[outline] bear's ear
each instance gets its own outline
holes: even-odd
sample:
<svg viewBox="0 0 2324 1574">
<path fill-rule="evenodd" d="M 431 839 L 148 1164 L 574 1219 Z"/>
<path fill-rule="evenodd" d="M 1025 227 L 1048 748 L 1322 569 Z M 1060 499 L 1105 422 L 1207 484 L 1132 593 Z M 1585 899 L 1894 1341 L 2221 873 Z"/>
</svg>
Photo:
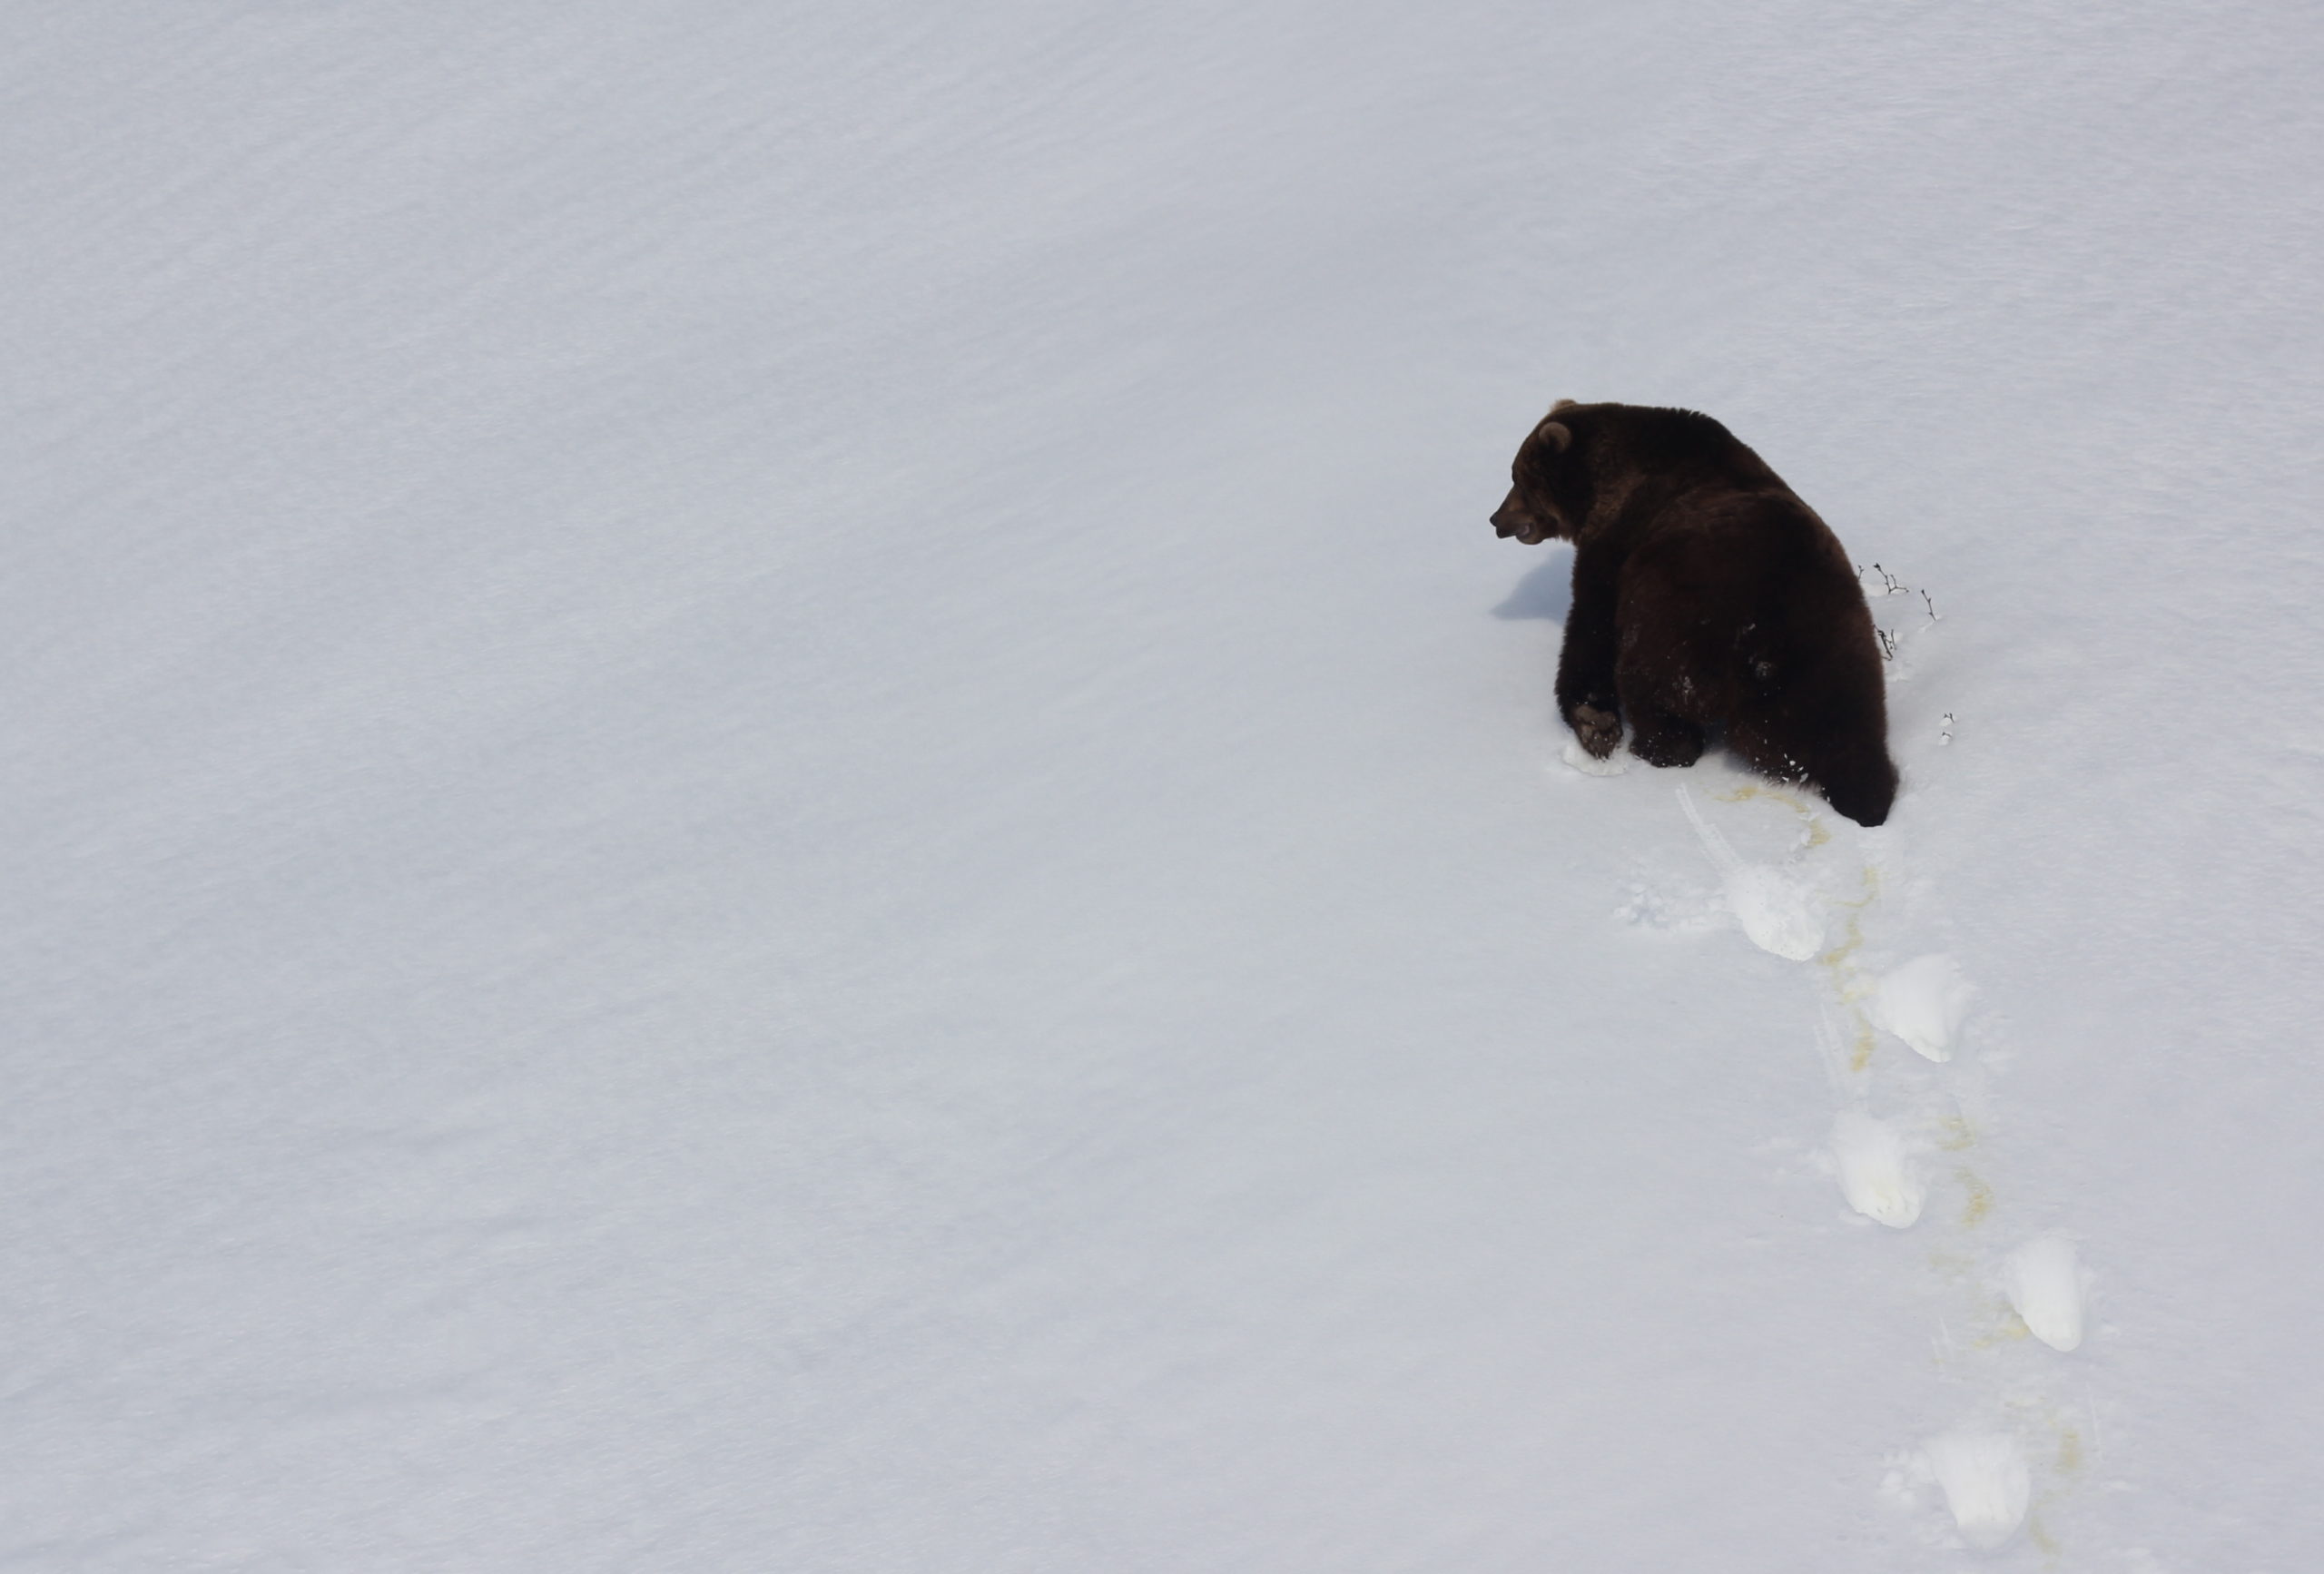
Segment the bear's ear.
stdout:
<svg viewBox="0 0 2324 1574">
<path fill-rule="evenodd" d="M 1571 398 L 1561 398 L 1554 403 L 1550 413 L 1553 416 L 1568 408 L 1575 408 L 1577 401 Z"/>
<path fill-rule="evenodd" d="M 1555 452 L 1563 453 L 1570 448 L 1572 435 L 1570 428 L 1552 418 L 1545 418 L 1534 431 L 1535 438 L 1550 443 Z"/>
</svg>

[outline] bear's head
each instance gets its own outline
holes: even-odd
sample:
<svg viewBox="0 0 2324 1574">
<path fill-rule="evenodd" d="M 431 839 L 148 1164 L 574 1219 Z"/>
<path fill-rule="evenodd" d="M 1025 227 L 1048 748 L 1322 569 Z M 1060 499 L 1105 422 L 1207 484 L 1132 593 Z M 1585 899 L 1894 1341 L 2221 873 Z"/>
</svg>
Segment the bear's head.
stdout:
<svg viewBox="0 0 2324 1574">
<path fill-rule="evenodd" d="M 1578 408 L 1572 399 L 1561 399 L 1522 443 L 1512 465 L 1512 487 L 1503 503 L 1490 518 L 1499 536 L 1533 546 L 1553 536 L 1571 539 L 1581 516 L 1573 507 L 1586 489 L 1586 478 L 1574 453 L 1574 428 L 1562 417 Z"/>
</svg>

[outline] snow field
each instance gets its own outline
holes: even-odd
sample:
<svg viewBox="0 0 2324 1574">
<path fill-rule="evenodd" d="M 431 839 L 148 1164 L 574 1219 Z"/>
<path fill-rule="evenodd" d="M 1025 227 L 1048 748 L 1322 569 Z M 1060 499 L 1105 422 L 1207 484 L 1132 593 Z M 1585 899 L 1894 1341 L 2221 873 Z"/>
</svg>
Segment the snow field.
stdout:
<svg viewBox="0 0 2324 1574">
<path fill-rule="evenodd" d="M 2323 215 L 2324 26 L 2306 5 L 0 5 L 2 396 L 0 914 L 0 1564 L 24 1569 L 787 1574 L 1656 1569 L 2281 1574 L 2324 1566 L 2313 1111 L 2324 1105 L 2322 821 Z M 1865 560 L 1910 798 L 1870 835 L 1709 760 L 1680 779 L 1749 880 L 1736 889 L 1657 771 L 1569 772 L 1549 697 L 1568 557 L 1492 539 L 1511 448 L 1558 396 L 1700 407 L 1760 449 Z M 1974 994 L 1899 988 L 1934 1059 L 1874 1018 L 1883 980 L 1939 955 Z M 1908 1226 L 1866 1217 L 1838 1183 L 1865 1121 L 1883 1125 L 1873 1199 L 1922 1192 Z"/>
</svg>

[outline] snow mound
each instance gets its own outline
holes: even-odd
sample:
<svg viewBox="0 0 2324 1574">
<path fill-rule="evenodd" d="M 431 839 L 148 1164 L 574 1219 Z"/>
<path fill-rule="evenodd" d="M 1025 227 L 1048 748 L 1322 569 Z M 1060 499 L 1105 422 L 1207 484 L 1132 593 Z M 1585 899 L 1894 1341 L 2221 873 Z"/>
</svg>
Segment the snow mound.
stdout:
<svg viewBox="0 0 2324 1574">
<path fill-rule="evenodd" d="M 1614 776 L 1626 772 L 1631 758 L 1626 748 L 1618 748 L 1605 759 L 1594 758 L 1581 746 L 1579 740 L 1569 737 L 1562 749 L 1561 758 L 1567 766 L 1581 773 L 1594 776 Z"/>
<path fill-rule="evenodd" d="M 1824 949 L 1825 920 L 1815 891 L 1776 866 L 1747 862 L 1737 854 L 1722 834 L 1703 817 L 1687 787 L 1677 789 L 1679 801 L 1708 855 L 1719 871 L 1728 904 L 1747 937 L 1762 949 L 1791 961 L 1811 960 Z"/>
<path fill-rule="evenodd" d="M 1957 1431 L 1933 1439 L 1923 1451 L 1963 1537 L 1980 1550 L 1998 1548 L 2014 1535 L 2025 1517 L 2031 1495 L 2030 1470 L 2023 1449 L 2015 1438 L 2005 1434 Z"/>
<path fill-rule="evenodd" d="M 1908 962 L 1882 977 L 1866 1008 L 1872 1020 L 1929 1060 L 1942 1062 L 1950 1059 L 1953 1047 L 1973 992 L 1953 958 L 1946 953 L 1933 953 Z"/>
<path fill-rule="evenodd" d="M 2010 1303 L 2037 1339 L 2062 1353 L 2077 1349 L 2083 1335 L 2086 1276 L 2081 1269 L 2073 1243 L 2054 1235 L 2028 1241 L 2010 1254 L 2003 1269 L 2003 1284 Z"/>
<path fill-rule="evenodd" d="M 1911 1158 L 1903 1135 L 1896 1126 L 1860 1111 L 1846 1111 L 1835 1119 L 1830 1143 L 1843 1195 L 1855 1211 L 1892 1228 L 1907 1228 L 1918 1220 L 1926 1197 L 1926 1185 Z"/>
</svg>

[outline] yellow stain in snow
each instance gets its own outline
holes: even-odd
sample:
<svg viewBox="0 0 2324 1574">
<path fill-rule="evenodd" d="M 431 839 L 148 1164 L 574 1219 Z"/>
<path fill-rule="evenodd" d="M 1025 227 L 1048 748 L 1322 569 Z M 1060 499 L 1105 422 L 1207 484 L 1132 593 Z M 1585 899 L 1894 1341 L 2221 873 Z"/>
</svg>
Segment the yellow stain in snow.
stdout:
<svg viewBox="0 0 2324 1574">
<path fill-rule="evenodd" d="M 2031 1330 L 2013 1309 L 2004 1308 L 1994 1332 L 1974 1341 L 1974 1347 L 1981 1350 L 1995 1349 L 2008 1343 L 2022 1341 L 2031 1337 Z"/>
<path fill-rule="evenodd" d="M 1957 1174 L 1966 1194 L 1966 1200 L 1961 1222 L 1966 1226 L 1974 1227 L 1982 1223 L 1990 1213 L 1994 1200 L 1991 1188 L 1972 1172 L 1965 1168 L 1958 1169 Z"/>
<path fill-rule="evenodd" d="M 1811 850 L 1829 842 L 1830 835 L 1813 808 L 1796 794 L 1772 787 L 1746 782 L 1731 793 L 1711 794 L 1718 802 L 1740 802 L 1758 798 L 1765 798 L 1791 809 L 1807 825 L 1808 834 L 1807 847 Z"/>
</svg>

